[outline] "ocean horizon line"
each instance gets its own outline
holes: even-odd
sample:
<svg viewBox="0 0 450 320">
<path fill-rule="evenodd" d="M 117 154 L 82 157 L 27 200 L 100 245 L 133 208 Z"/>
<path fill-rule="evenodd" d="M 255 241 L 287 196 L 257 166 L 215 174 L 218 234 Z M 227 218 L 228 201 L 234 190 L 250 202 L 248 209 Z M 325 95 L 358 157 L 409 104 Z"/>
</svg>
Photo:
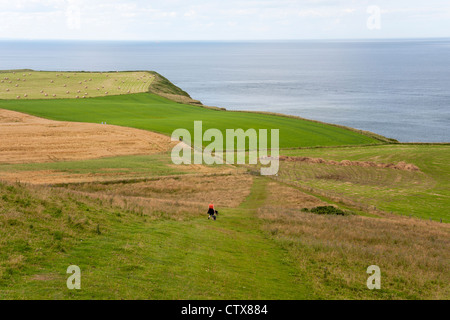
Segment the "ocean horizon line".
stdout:
<svg viewBox="0 0 450 320">
<path fill-rule="evenodd" d="M 450 40 L 450 36 L 446 37 L 403 37 L 381 38 L 338 38 L 334 39 L 330 38 L 319 39 L 315 38 L 307 39 L 190 39 L 186 40 L 178 39 L 170 39 L 166 40 L 156 39 L 83 39 L 36 39 L 14 38 L 0 38 L 0 42 L 105 42 L 119 42 L 142 43 L 222 43 L 271 43 L 284 42 L 288 43 L 303 42 L 372 42 L 419 41 L 429 41 Z"/>
</svg>

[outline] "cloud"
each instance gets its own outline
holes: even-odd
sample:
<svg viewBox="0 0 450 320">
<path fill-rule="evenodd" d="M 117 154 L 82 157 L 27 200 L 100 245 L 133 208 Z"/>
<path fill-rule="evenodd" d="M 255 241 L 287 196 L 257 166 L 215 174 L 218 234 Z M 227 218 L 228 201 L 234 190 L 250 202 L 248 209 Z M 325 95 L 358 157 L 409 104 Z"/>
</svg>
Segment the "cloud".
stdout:
<svg viewBox="0 0 450 320">
<path fill-rule="evenodd" d="M 366 22 L 367 16 L 366 7 L 374 3 L 370 0 L 277 0 L 193 0 L 189 1 L 179 0 L 150 1 L 140 0 L 20 0 L 16 1 L 0 0 L 0 37 L 67 39 L 91 39 L 172 40 L 183 38 L 196 40 L 217 39 L 259 39 L 270 38 L 274 39 L 299 38 L 351 38 L 370 37 L 374 34 L 367 33 Z M 448 0 L 437 0 L 425 2 L 417 0 L 379 0 L 375 3 L 380 6 L 384 27 L 376 36 L 393 37 L 410 37 L 415 35 L 421 26 L 425 26 L 429 36 L 450 36 L 450 20 L 450 4 Z M 71 6 L 73 12 L 79 12 L 79 20 L 75 19 L 69 13 Z M 441 21 L 434 28 L 435 20 Z"/>
</svg>

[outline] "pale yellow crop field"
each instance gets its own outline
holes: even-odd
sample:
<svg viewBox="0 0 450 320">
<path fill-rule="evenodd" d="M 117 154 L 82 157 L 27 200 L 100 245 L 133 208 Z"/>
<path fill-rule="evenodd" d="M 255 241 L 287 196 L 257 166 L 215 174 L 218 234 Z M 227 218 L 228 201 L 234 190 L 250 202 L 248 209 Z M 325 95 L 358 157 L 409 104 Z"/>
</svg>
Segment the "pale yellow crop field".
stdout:
<svg viewBox="0 0 450 320">
<path fill-rule="evenodd" d="M 147 72 L 57 72 L 35 71 L 16 71 L 14 72 L 0 72 L 0 99 L 51 99 L 84 98 L 135 93 L 147 92 L 154 76 Z"/>
</svg>

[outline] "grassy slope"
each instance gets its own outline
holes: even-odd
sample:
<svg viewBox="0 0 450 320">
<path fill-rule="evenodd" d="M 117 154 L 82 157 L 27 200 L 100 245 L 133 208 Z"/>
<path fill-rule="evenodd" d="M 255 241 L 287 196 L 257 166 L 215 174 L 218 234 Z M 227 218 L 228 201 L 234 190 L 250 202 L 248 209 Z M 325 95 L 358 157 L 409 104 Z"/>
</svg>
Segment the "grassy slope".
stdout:
<svg viewBox="0 0 450 320">
<path fill-rule="evenodd" d="M 222 210 L 218 221 L 214 223 L 195 213 L 176 221 L 164 215 L 144 216 L 99 202 L 43 188 L 33 192 L 22 186 L 8 187 L 0 184 L 0 231 L 8 236 L 0 239 L 0 298 L 149 298 L 153 299 L 182 298 L 238 299 L 349 298 L 426 298 L 435 290 L 437 298 L 449 293 L 446 277 L 428 282 L 424 292 L 418 284 L 408 285 L 408 260 L 399 255 L 398 261 L 387 256 L 388 262 L 394 265 L 383 275 L 393 290 L 374 292 L 366 289 L 364 268 L 373 261 L 364 256 L 370 250 L 378 249 L 378 233 L 370 234 L 364 241 L 344 238 L 330 245 L 318 230 L 331 237 L 336 233 L 344 234 L 350 229 L 345 221 L 339 224 L 339 232 L 332 220 L 320 221 L 306 233 L 302 227 L 286 235 L 279 225 L 295 227 L 310 223 L 301 221 L 258 219 L 254 210 L 265 203 L 264 180 L 257 179 L 251 196 L 241 207 Z M 72 101 L 66 100 L 0 101 L 0 107 L 56 119 L 116 124 L 169 133 L 176 127 L 191 127 L 194 120 L 204 120 L 204 127 L 233 128 L 240 127 L 281 128 L 282 147 L 373 143 L 378 141 L 350 131 L 313 122 L 258 114 L 225 112 L 178 104 L 154 95 L 138 94 L 134 95 Z M 317 157 L 328 159 L 372 160 L 382 162 L 408 161 L 418 165 L 423 172 L 420 178 L 401 174 L 400 185 L 392 177 L 363 171 L 341 172 L 349 181 L 314 179 L 305 181 L 311 186 L 353 197 L 399 213 L 414 212 L 427 217 L 448 208 L 448 147 L 408 146 L 388 146 L 295 150 L 285 150 L 284 154 Z M 145 165 L 146 158 L 123 157 L 83 162 L 3 166 L 4 170 L 68 169 L 74 172 L 101 172 L 105 167 L 126 168 L 138 167 L 144 175 L 173 173 L 158 161 Z M 76 292 L 65 289 L 66 269 L 69 264 L 79 264 L 82 270 L 82 290 Z M 395 246 L 403 237 L 397 230 L 386 230 L 386 243 Z M 408 186 L 408 182 L 418 182 L 420 189 Z M 367 226 L 357 226 L 367 236 Z M 434 258 L 445 259 L 444 255 L 437 254 Z M 435 234 L 426 238 L 434 242 Z M 345 250 L 346 246 L 352 250 L 351 255 Z M 377 186 L 367 183 L 374 179 Z M 261 233 L 261 227 L 267 230 L 267 234 Z M 324 275 L 325 288 L 320 279 Z M 324 274 L 324 264 L 329 268 Z"/>
<path fill-rule="evenodd" d="M 386 214 L 377 218 L 354 215 L 341 216 L 337 215 L 323 215 L 306 212 L 292 206 L 292 192 L 278 191 L 282 188 L 269 184 L 278 192 L 275 201 L 273 196 L 268 196 L 267 200 L 257 212 L 269 237 L 273 238 L 289 252 L 289 256 L 294 260 L 300 274 L 307 274 L 311 281 L 312 291 L 317 297 L 332 299 L 448 299 L 450 295 L 450 244 L 448 240 L 450 236 L 450 225 L 394 215 Z M 366 272 L 367 267 L 375 264 L 381 268 L 381 289 L 370 291 L 365 285 L 368 276 Z"/>
<path fill-rule="evenodd" d="M 345 160 L 372 161 L 380 163 L 395 163 L 401 161 L 414 164 L 420 168 L 421 172 L 413 172 L 389 169 L 385 169 L 354 167 L 344 167 L 319 164 L 298 164 L 295 170 L 290 163 L 282 163 L 282 175 L 288 180 L 292 180 L 293 172 L 297 171 L 297 177 L 302 185 L 325 191 L 331 195 L 343 196 L 355 200 L 366 205 L 370 204 L 384 211 L 392 211 L 399 214 L 424 218 L 443 219 L 444 222 L 450 222 L 450 217 L 447 209 L 450 205 L 450 184 L 448 178 L 450 167 L 448 160 L 450 156 L 450 146 L 446 145 L 385 145 L 350 148 L 339 148 L 288 150 L 281 152 L 286 155 L 314 157 L 338 161 Z"/>
<path fill-rule="evenodd" d="M 250 196 L 239 207 L 222 209 L 216 222 L 208 220 L 204 214 L 194 212 L 182 216 L 160 215 L 156 212 L 144 214 L 112 206 L 106 201 L 94 200 L 58 189 L 49 190 L 43 187 L 8 186 L 0 184 L 1 197 L 0 231 L 8 230 L 7 236 L 0 239 L 0 298 L 27 299 L 308 299 L 316 298 L 363 299 L 395 299 L 448 298 L 448 266 L 445 240 L 449 231 L 438 224 L 399 218 L 389 219 L 373 219 L 355 216 L 324 216 L 278 207 L 274 210 L 273 204 L 266 197 L 268 191 L 265 179 L 255 178 Z M 382 290 L 368 290 L 366 286 L 366 266 L 376 263 L 382 268 Z M 73 264 L 80 266 L 82 273 L 81 291 L 71 291 L 66 288 L 67 267 Z M 410 246 L 416 237 L 421 247 Z"/>
<path fill-rule="evenodd" d="M 251 128 L 280 129 L 280 147 L 285 148 L 304 146 L 328 146 L 369 144 L 380 143 L 376 139 L 348 130 L 316 122 L 262 114 L 213 110 L 196 106 L 180 104 L 154 94 L 142 93 L 129 95 L 78 100 L 30 100 L 26 101 L 6 100 L 0 100 L 0 108 L 8 109 L 56 120 L 61 120 L 98 123 L 105 121 L 109 124 L 119 125 L 154 131 L 170 135 L 176 128 L 185 128 L 193 132 L 193 121 L 198 120 L 203 120 L 203 129 L 212 128 L 217 128 L 224 131 L 229 128 L 241 128 L 245 130 Z"/>
<path fill-rule="evenodd" d="M 260 229 L 260 223 L 252 211 L 264 200 L 265 186 L 263 180 L 256 180 L 249 198 L 238 208 L 222 210 L 218 220 L 214 222 L 206 219 L 206 215 L 182 218 L 178 221 L 161 218 L 151 221 L 148 217 L 111 209 L 107 205 L 61 194 L 45 202 L 41 215 L 51 215 L 45 212 L 55 212 L 54 206 L 63 210 L 58 215 L 48 219 L 40 219 L 34 222 L 25 217 L 42 204 L 41 194 L 30 193 L 21 186 L 9 187 L 0 185 L 7 199 L 2 201 L 5 207 L 15 208 L 21 216 L 15 218 L 16 222 L 11 225 L 11 219 L 4 221 L 5 215 L 0 215 L 1 221 L 0 228 L 15 228 L 13 239 L 3 239 L 1 243 L 3 255 L 12 259 L 3 259 L 0 278 L 0 298 L 85 299 L 89 298 L 102 299 L 255 299 L 289 299 L 312 298 L 306 278 L 300 276 L 282 248 L 264 236 Z M 66 278 L 65 269 L 72 264 L 78 264 L 82 271 L 82 291 L 68 291 L 65 285 Z M 68 214 L 79 219 L 80 209 L 86 212 L 85 228 L 79 229 L 68 223 Z M 30 241 L 30 233 L 34 235 L 47 228 L 61 231 L 47 234 L 41 241 L 48 241 L 48 244 Z M 96 233 L 97 222 L 101 224 L 101 234 Z M 28 206 L 16 204 L 18 200 L 28 202 Z M 40 247 L 45 255 L 40 254 L 36 247 Z M 31 230 L 30 223 L 36 223 Z"/>
</svg>

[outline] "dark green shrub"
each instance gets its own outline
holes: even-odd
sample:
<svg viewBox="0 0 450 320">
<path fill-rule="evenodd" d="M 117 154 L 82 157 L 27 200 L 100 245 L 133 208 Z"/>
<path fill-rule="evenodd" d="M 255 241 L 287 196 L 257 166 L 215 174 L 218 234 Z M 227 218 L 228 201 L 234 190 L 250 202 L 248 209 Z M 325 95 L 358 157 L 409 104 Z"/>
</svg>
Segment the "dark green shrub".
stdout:
<svg viewBox="0 0 450 320">
<path fill-rule="evenodd" d="M 342 216 L 346 215 L 346 213 L 338 208 L 337 208 L 333 206 L 319 206 L 310 210 L 310 212 L 318 214 L 338 215 L 342 215 Z"/>
</svg>

